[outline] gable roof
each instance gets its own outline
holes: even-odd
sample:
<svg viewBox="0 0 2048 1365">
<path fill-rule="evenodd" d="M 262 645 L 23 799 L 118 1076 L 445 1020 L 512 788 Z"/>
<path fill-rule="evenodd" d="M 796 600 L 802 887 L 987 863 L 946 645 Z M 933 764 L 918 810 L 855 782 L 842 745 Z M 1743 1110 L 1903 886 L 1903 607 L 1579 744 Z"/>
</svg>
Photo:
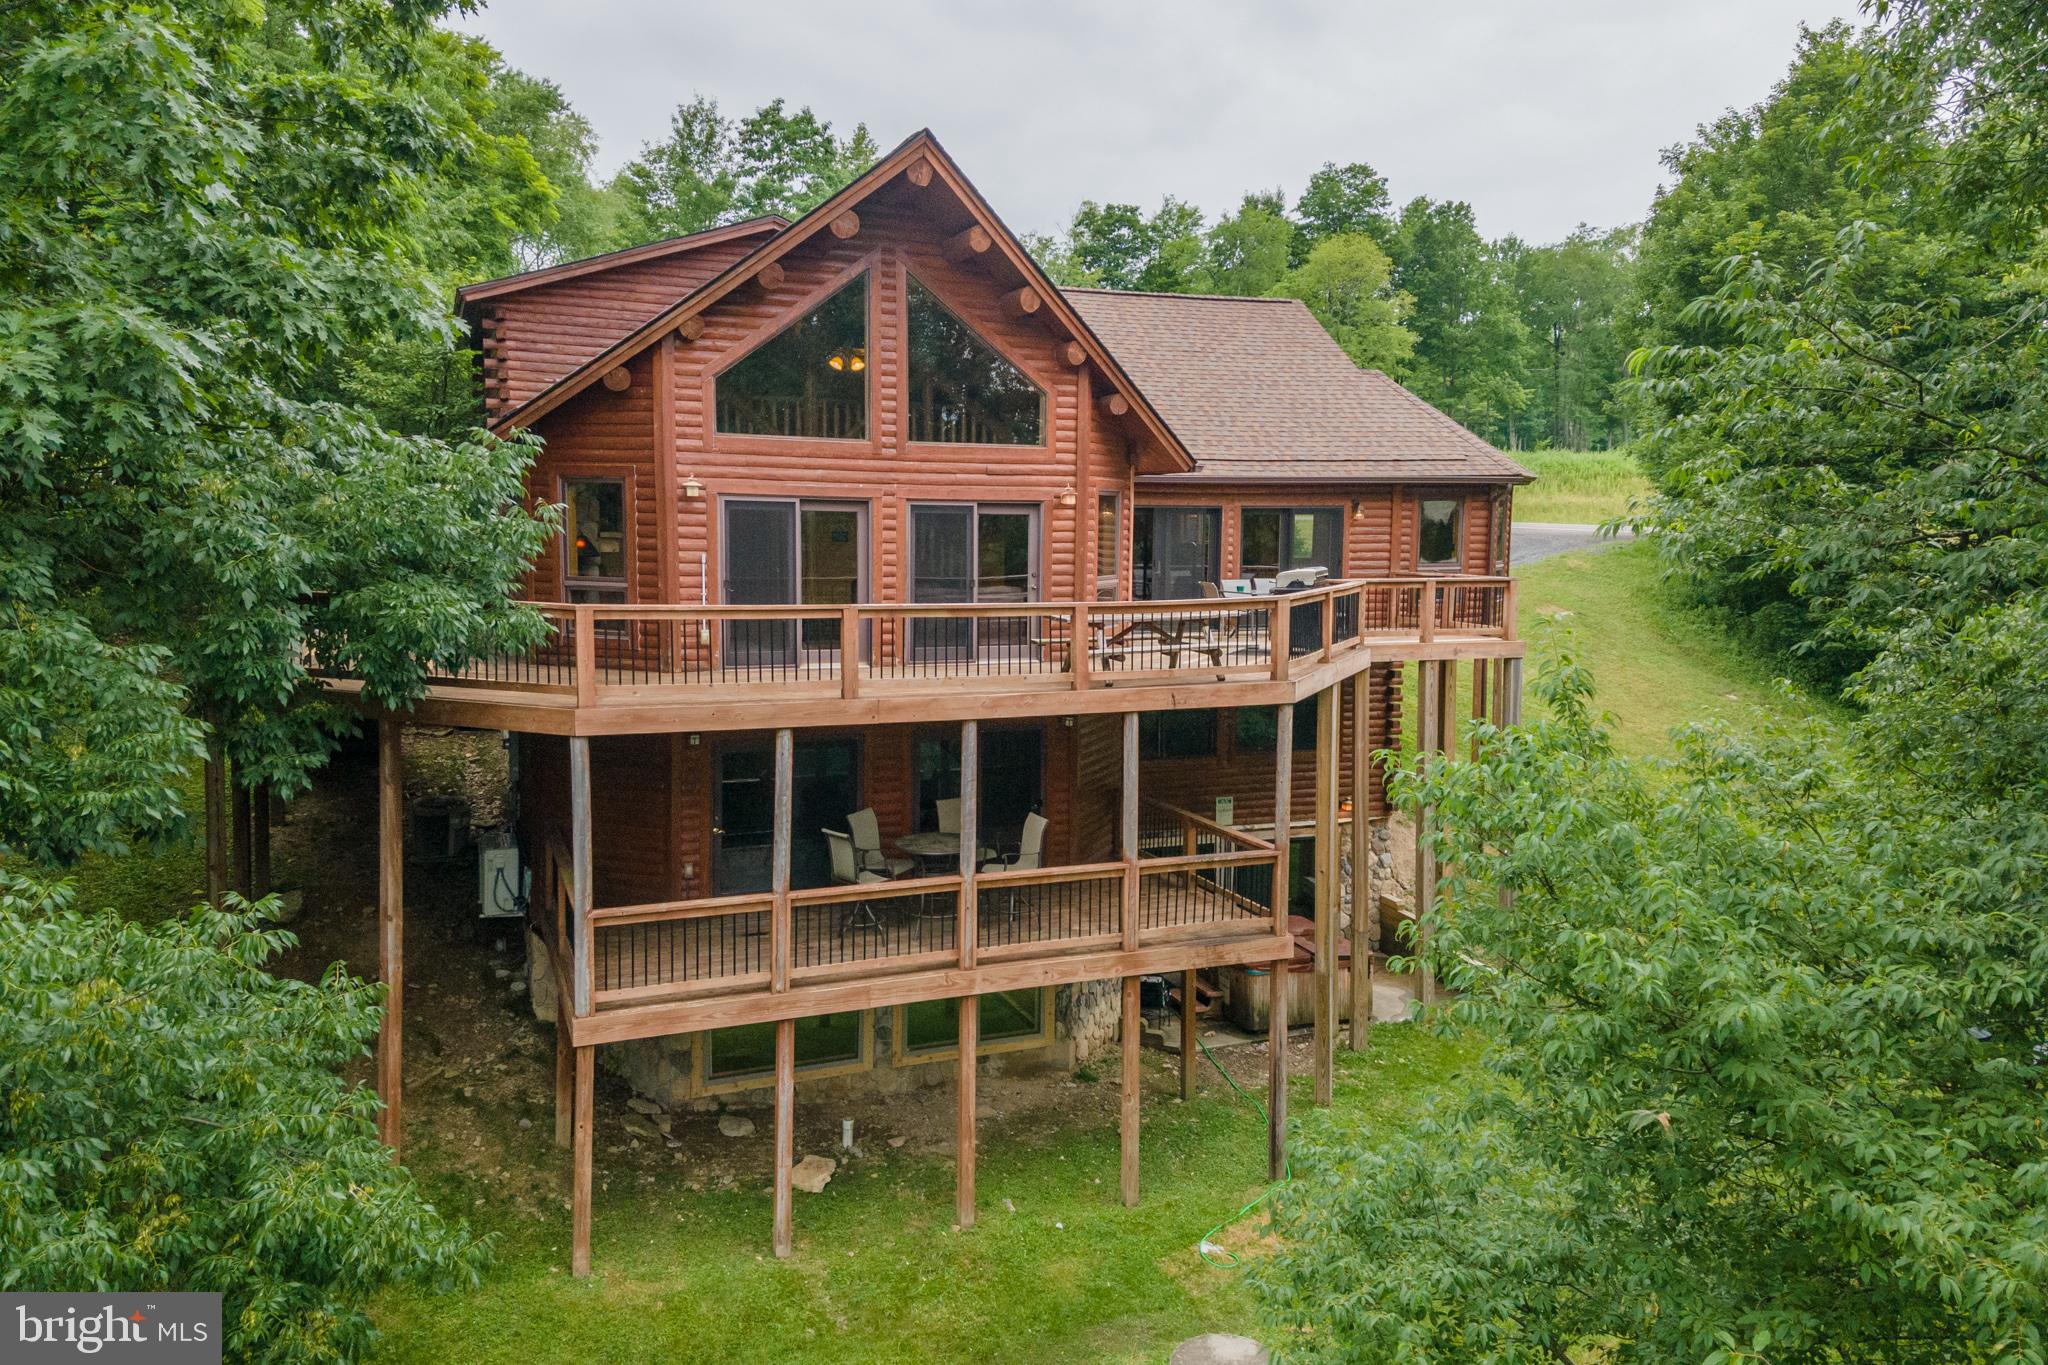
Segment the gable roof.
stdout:
<svg viewBox="0 0 2048 1365">
<path fill-rule="evenodd" d="M 1300 301 L 1292 299 L 1156 294 L 1074 288 L 1064 293 L 1173 425 L 1198 463 L 1193 473 L 1160 476 L 1177 482 L 1321 479 L 1346 482 L 1529 482 L 1533 476 L 1475 434 L 1379 371 L 1359 369 Z"/>
<path fill-rule="evenodd" d="M 456 291 L 458 307 L 511 293 L 560 282 L 596 272 L 676 254 L 727 241 L 755 235 L 770 235 L 789 226 L 787 218 L 771 214 L 554 265 L 461 286 Z"/>
<path fill-rule="evenodd" d="M 727 269 L 515 409 L 494 419 L 490 428 L 498 432 L 531 423 L 595 382 L 599 377 L 643 351 L 681 323 L 733 292 L 767 265 L 790 253 L 842 214 L 922 159 L 994 239 L 990 255 L 1000 255 L 1041 297 L 1049 317 L 1062 323 L 1086 349 L 1088 357 L 1132 406 L 1132 414 L 1153 433 L 1176 466 L 1190 470 L 1195 463 L 1186 446 L 1107 347 L 974 188 L 927 128 L 913 134 L 838 192 L 765 241 Z"/>
</svg>

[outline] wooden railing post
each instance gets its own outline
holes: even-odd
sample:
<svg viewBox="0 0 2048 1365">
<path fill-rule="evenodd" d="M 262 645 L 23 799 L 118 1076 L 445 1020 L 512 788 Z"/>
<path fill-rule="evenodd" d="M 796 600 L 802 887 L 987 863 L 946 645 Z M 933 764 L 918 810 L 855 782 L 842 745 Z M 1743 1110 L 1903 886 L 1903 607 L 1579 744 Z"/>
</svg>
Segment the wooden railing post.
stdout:
<svg viewBox="0 0 2048 1365">
<path fill-rule="evenodd" d="M 1507 640 L 1519 639 L 1518 610 L 1519 581 L 1510 577 L 1505 585 L 1503 592 L 1502 639 Z"/>
<path fill-rule="evenodd" d="M 1325 589 L 1321 605 L 1321 623 L 1322 643 L 1321 658 L 1326 661 L 1331 658 L 1334 649 L 1335 605 L 1335 588 Z"/>
<path fill-rule="evenodd" d="M 1091 635 L 1089 603 L 1077 600 L 1071 614 L 1069 650 L 1069 669 L 1074 690 L 1085 690 L 1089 687 Z"/>
<path fill-rule="evenodd" d="M 575 633 L 574 646 L 575 685 L 578 707 L 586 707 L 595 705 L 597 681 L 594 614 L 588 605 L 580 605 L 574 608 L 573 628 Z"/>
<path fill-rule="evenodd" d="M 860 691 L 860 609 L 852 604 L 842 608 L 839 626 L 839 649 L 842 699 L 856 699 Z"/>
<path fill-rule="evenodd" d="M 1271 678 L 1276 681 L 1285 681 L 1289 677 L 1291 646 L 1291 606 L 1284 598 L 1274 598 L 1270 606 L 1271 617 L 1269 635 L 1271 646 Z"/>
<path fill-rule="evenodd" d="M 592 834 L 589 739 L 585 736 L 573 736 L 569 739 L 571 816 L 571 880 L 574 963 L 574 1012 L 579 1018 L 590 1014 L 595 950 L 590 919 L 592 903 Z"/>
<path fill-rule="evenodd" d="M 978 933 L 978 892 L 975 879 L 979 869 L 979 764 L 978 723 L 969 719 L 961 725 L 959 835 L 960 839 L 959 870 L 961 881 L 958 924 L 959 965 L 964 969 L 975 968 Z"/>
<path fill-rule="evenodd" d="M 1418 625 L 1420 642 L 1426 644 L 1434 641 L 1438 607 L 1438 589 L 1440 585 L 1435 580 L 1425 580 L 1420 584 Z"/>
<path fill-rule="evenodd" d="M 773 813 L 771 863 L 770 987 L 772 991 L 788 991 L 790 982 L 791 934 L 791 908 L 790 897 L 793 801 L 793 731 L 784 727 L 775 731 Z"/>
</svg>

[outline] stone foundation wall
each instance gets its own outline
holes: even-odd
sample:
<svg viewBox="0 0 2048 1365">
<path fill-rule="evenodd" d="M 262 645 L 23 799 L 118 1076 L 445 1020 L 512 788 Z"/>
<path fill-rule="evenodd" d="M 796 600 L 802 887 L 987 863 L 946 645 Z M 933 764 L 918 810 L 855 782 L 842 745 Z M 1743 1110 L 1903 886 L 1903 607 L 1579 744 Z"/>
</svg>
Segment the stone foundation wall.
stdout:
<svg viewBox="0 0 2048 1365">
<path fill-rule="evenodd" d="M 1117 1039 L 1121 1021 L 1121 983 L 1117 978 L 1076 983 L 1058 988 L 1055 994 L 1055 1042 L 1065 1044 L 1069 1065 L 1079 1065 L 1086 1062 Z"/>
</svg>

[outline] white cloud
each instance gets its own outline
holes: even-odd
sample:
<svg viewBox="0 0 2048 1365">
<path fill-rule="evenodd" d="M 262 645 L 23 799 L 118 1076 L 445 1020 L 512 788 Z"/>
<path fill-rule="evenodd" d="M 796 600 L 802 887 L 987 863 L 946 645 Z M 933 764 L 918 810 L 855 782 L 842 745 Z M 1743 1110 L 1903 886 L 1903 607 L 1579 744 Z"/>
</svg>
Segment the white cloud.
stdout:
<svg viewBox="0 0 2048 1365">
<path fill-rule="evenodd" d="M 555 80 L 598 129 L 608 169 L 666 130 L 669 110 L 696 91 L 715 97 L 728 113 L 744 113 L 779 95 L 846 128 L 865 120 L 883 147 L 929 125 L 1014 229 L 1057 229 L 1082 198 L 1154 204 L 1169 192 L 1219 214 L 1250 190 L 1283 187 L 1291 198 L 1322 162 L 1366 160 L 1390 180 L 1397 202 L 1418 195 L 1471 200 L 1485 233 L 1554 241 L 1582 220 L 1604 227 L 1641 218 L 1661 175 L 1658 153 L 1725 109 L 1759 101 L 1790 63 L 1798 26 L 1856 14 L 1846 0 L 1720 0 L 1707 5 L 1659 0 L 1431 0 L 1425 3 L 1088 3 L 1050 0 L 1028 5 L 905 0 L 709 5 L 656 0 L 506 0 L 463 24 L 497 44 L 515 66 Z"/>
</svg>

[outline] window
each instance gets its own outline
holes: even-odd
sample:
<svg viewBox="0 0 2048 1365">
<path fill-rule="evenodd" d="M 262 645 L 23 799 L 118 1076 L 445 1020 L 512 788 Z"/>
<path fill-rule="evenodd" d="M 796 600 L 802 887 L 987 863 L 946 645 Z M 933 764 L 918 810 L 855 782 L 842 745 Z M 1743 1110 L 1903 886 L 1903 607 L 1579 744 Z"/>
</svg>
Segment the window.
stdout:
<svg viewBox="0 0 2048 1365">
<path fill-rule="evenodd" d="M 1040 988 L 981 995 L 977 1054 L 992 1050 L 993 1045 L 1037 1042 L 1047 1038 L 1047 991 Z M 956 1050 L 959 1030 L 959 1002 L 958 998 L 917 1002 L 901 1007 L 896 1015 L 898 1052 L 908 1055 L 921 1055 Z"/>
<path fill-rule="evenodd" d="M 1040 726 L 1002 727 L 983 724 L 979 739 L 978 827 L 980 844 L 1002 848 L 1015 847 L 1027 815 L 1043 810 L 1044 732 Z M 937 801 L 960 797 L 960 746 L 957 726 L 942 732 L 919 732 L 913 745 L 914 827 L 920 831 L 938 829 Z"/>
<path fill-rule="evenodd" d="M 1241 514 L 1240 573 L 1244 577 L 1271 578 L 1289 570 L 1311 567 L 1325 568 L 1332 577 L 1341 576 L 1342 508 L 1281 509 L 1247 508 Z"/>
<path fill-rule="evenodd" d="M 616 480 L 573 479 L 564 481 L 564 590 L 568 602 L 626 602 L 626 560 L 623 482 Z"/>
<path fill-rule="evenodd" d="M 1255 754 L 1271 753 L 1276 745 L 1277 707 L 1244 707 L 1235 712 L 1235 745 L 1239 757 Z M 1297 751 L 1314 750 L 1316 740 L 1318 699 L 1312 699 L 1294 706 L 1292 748 Z"/>
<path fill-rule="evenodd" d="M 1174 758 L 1213 757 L 1216 751 L 1217 737 L 1217 711 L 1210 709 L 1151 711 L 1141 713 L 1139 727 L 1139 745 L 1141 758 Z"/>
<path fill-rule="evenodd" d="M 1426 569 L 1457 569 L 1461 562 L 1460 550 L 1462 501 L 1455 498 L 1425 498 L 1420 502 L 1418 548 L 1419 565 Z"/>
<path fill-rule="evenodd" d="M 1043 445 L 1043 392 L 912 276 L 907 289 L 908 332 L 909 436 L 913 442 Z"/>
<path fill-rule="evenodd" d="M 712 1083 L 773 1074 L 775 1025 L 771 1022 L 707 1031 L 703 1037 L 705 1081 Z M 795 1059 L 798 1070 L 814 1069 L 860 1062 L 865 1055 L 865 1031 L 861 1012 L 851 1011 L 803 1018 L 795 1021 Z"/>
<path fill-rule="evenodd" d="M 1134 510 L 1134 593 L 1142 600 L 1191 600 L 1202 596 L 1202 583 L 1219 581 L 1221 509 L 1212 508 L 1138 507 Z"/>
<path fill-rule="evenodd" d="M 720 433 L 820 438 L 864 439 L 867 431 L 867 275 L 862 275 L 726 370 L 716 381 L 716 426 Z"/>
<path fill-rule="evenodd" d="M 847 605 L 860 601 L 866 555 L 866 504 L 803 500 L 725 499 L 721 502 L 725 567 L 724 601 L 733 604 Z M 799 624 L 786 621 L 734 621 L 725 626 L 728 655 L 759 666 L 789 661 L 799 640 L 805 650 L 832 650 L 838 648 L 839 622 L 832 619 L 808 619 Z"/>
<path fill-rule="evenodd" d="M 1104 493 L 1098 497 L 1096 592 L 1097 600 L 1117 600 L 1119 581 L 1120 504 L 1117 493 Z"/>
</svg>

